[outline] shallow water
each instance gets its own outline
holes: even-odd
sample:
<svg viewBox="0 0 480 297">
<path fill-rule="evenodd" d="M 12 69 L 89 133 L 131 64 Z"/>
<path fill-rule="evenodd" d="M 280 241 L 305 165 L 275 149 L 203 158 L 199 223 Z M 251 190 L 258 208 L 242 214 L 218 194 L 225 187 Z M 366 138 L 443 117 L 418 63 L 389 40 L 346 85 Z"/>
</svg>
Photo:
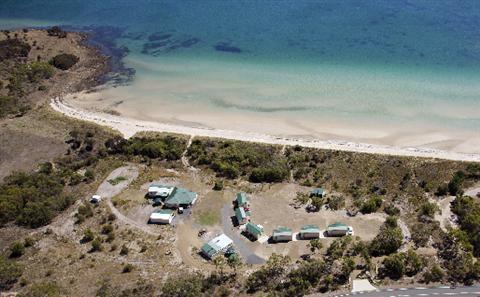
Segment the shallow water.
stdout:
<svg viewBox="0 0 480 297">
<path fill-rule="evenodd" d="M 252 130 L 288 135 L 311 135 L 317 137 L 342 137 L 360 140 L 381 138 L 383 143 L 399 145 L 431 145 L 477 153 L 480 139 L 480 5 L 478 1 L 282 1 L 145 1 L 34 1 L 5 0 L 0 3 L 0 27 L 39 26 L 54 24 L 81 26 L 116 26 L 126 30 L 117 42 L 128 47 L 131 53 L 124 59 L 127 65 L 136 69 L 135 79 L 130 85 L 102 91 L 102 104 L 134 117 L 233 129 Z M 405 140 L 409 134 L 420 134 L 428 135 L 424 142 Z M 460 143 L 470 139 L 470 145 L 456 147 L 455 142 Z"/>
</svg>

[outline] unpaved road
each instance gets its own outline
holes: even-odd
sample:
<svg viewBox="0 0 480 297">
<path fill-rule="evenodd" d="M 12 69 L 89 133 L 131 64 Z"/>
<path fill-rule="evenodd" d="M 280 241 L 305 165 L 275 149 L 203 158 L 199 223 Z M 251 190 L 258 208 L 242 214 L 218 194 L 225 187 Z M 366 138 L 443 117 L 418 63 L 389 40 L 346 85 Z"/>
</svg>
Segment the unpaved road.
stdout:
<svg viewBox="0 0 480 297">
<path fill-rule="evenodd" d="M 116 216 L 118 220 L 125 224 L 129 225 L 138 229 L 146 233 L 157 237 L 160 233 L 153 230 L 146 223 L 140 223 L 133 220 L 129 218 L 124 215 L 115 207 L 111 201 L 111 198 L 121 193 L 125 189 L 138 177 L 139 173 L 138 167 L 132 165 L 128 165 L 116 169 L 110 173 L 108 177 L 102 182 L 97 190 L 96 194 L 101 196 L 106 202 L 112 213 Z M 118 177 L 123 177 L 126 179 L 113 186 L 108 180 L 113 180 Z"/>
</svg>

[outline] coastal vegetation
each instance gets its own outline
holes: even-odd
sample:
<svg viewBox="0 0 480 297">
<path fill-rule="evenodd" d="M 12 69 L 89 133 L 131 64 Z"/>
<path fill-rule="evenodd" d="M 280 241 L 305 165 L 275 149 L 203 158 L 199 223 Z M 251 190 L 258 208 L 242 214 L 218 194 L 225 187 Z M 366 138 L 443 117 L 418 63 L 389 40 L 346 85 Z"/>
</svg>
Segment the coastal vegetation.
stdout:
<svg viewBox="0 0 480 297">
<path fill-rule="evenodd" d="M 29 45 L 13 38 L 0 42 L 0 56 L 7 58 L 8 68 L 1 75 L 0 117 L 20 115 L 3 122 L 0 131 L 5 140 L 0 147 L 1 153 L 16 152 L 7 156 L 17 163 L 33 155 L 33 160 L 14 173 L 13 165 L 1 166 L 5 177 L 0 183 L 0 224 L 2 252 L 0 256 L 0 290 L 16 289 L 26 296 L 55 296 L 72 293 L 71 288 L 80 288 L 76 275 L 70 279 L 62 274 L 66 271 L 74 271 L 83 277 L 82 281 L 95 279 L 86 290 L 99 296 L 149 296 L 159 293 L 163 296 L 224 296 L 239 294 L 268 294 L 274 296 L 301 296 L 308 293 L 331 291 L 346 286 L 350 277 L 358 274 L 387 283 L 391 280 L 400 281 L 405 277 L 414 282 L 449 282 L 470 284 L 480 279 L 480 205 L 477 198 L 464 196 L 464 190 L 480 181 L 480 166 L 472 163 L 345 152 L 298 147 L 286 147 L 237 141 L 201 138 L 195 138 L 187 150 L 188 137 L 180 135 L 143 133 L 127 139 L 99 126 L 66 118 L 34 105 L 27 97 L 55 77 L 57 69 L 76 69 L 73 57 L 52 65 L 28 56 Z M 256 267 L 247 276 L 239 267 L 239 258 L 215 260 L 215 271 L 192 274 L 188 265 L 176 265 L 163 285 L 144 277 L 155 262 L 161 268 L 170 266 L 168 260 L 175 235 L 172 230 L 164 228 L 158 237 L 152 238 L 121 225 L 116 216 L 103 205 L 92 205 L 86 201 L 111 170 L 127 162 L 162 171 L 162 178 L 169 178 L 180 172 L 179 165 L 185 150 L 189 164 L 197 168 L 196 178 L 217 191 L 231 191 L 237 185 L 252 191 L 278 183 L 288 183 L 299 190 L 295 202 L 301 206 L 312 204 L 317 211 L 351 210 L 386 218 L 377 235 L 370 240 L 349 236 L 322 245 L 323 240 L 309 241 L 309 252 L 300 259 L 274 254 L 263 265 Z M 458 219 L 458 227 L 441 228 L 435 217 L 440 211 L 438 203 L 448 196 L 456 196 L 450 208 Z M 216 225 L 221 219 L 216 209 L 207 209 L 194 214 L 199 224 L 206 226 Z M 330 193 L 326 197 L 310 197 L 305 187 L 322 187 Z M 62 213 L 72 218 L 71 224 L 47 226 Z M 49 32 L 53 39 L 71 36 L 57 28 Z M 399 221 L 410 228 L 412 242 L 406 241 Z M 120 176 L 107 181 L 112 186 L 120 184 L 127 178 Z M 17 134 L 32 141 L 20 142 L 11 141 Z M 142 179 L 146 183 L 158 178 L 158 174 Z M 424 258 L 424 250 L 437 257 Z M 37 152 L 45 144 L 48 151 Z M 120 261 L 110 261 L 114 257 L 122 257 Z M 114 280 L 102 279 L 106 274 Z"/>
<path fill-rule="evenodd" d="M 67 70 L 74 66 L 78 61 L 79 59 L 78 57 L 72 54 L 59 54 L 52 58 L 49 62 L 52 65 L 56 68 L 63 70 Z"/>
</svg>

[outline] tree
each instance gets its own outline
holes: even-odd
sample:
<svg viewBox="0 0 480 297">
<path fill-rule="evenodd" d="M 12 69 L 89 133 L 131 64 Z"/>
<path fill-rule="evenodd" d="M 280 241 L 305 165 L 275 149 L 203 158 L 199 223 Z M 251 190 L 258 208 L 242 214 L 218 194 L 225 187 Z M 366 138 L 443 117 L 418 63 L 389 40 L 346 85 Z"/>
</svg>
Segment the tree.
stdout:
<svg viewBox="0 0 480 297">
<path fill-rule="evenodd" d="M 425 272 L 423 276 L 423 281 L 428 284 L 428 283 L 433 282 L 439 282 L 443 279 L 444 275 L 444 273 L 443 271 L 438 264 L 435 264 L 430 270 Z"/>
<path fill-rule="evenodd" d="M 287 266 L 290 262 L 290 258 L 288 256 L 284 256 L 273 253 L 265 264 L 259 269 L 251 274 L 247 279 L 246 283 L 247 291 L 252 293 L 258 291 L 262 289 L 267 290 L 275 287 L 279 281 L 284 275 L 286 271 Z"/>
<path fill-rule="evenodd" d="M 404 275 L 406 271 L 405 262 L 405 256 L 404 254 L 394 253 L 396 254 L 392 254 L 383 260 L 382 264 L 383 264 L 382 274 L 391 278 L 392 279 L 399 279 Z"/>
<path fill-rule="evenodd" d="M 316 251 L 320 250 L 323 246 L 323 245 L 319 238 L 310 240 L 309 244 L 310 248 L 310 250 L 313 254 Z"/>
<path fill-rule="evenodd" d="M 125 265 L 122 270 L 122 273 L 127 273 L 131 272 L 134 268 L 135 267 L 131 264 L 129 263 Z"/>
<path fill-rule="evenodd" d="M 379 233 L 377 235 L 372 241 L 369 248 L 370 252 L 373 256 L 379 256 L 392 254 L 398 250 L 402 244 L 403 240 L 403 235 L 401 229 L 397 225 L 396 219 L 392 217 L 388 217 L 386 221 L 382 226 Z"/>
<path fill-rule="evenodd" d="M 227 263 L 229 267 L 233 269 L 235 273 L 238 271 L 236 270 L 242 266 L 242 263 L 240 257 L 236 254 L 232 254 L 232 255 L 228 257 Z"/>
<path fill-rule="evenodd" d="M 423 269 L 424 265 L 424 259 L 416 253 L 413 249 L 409 249 L 405 254 L 405 274 L 408 276 L 413 276 L 420 272 Z"/>
<path fill-rule="evenodd" d="M 204 279 L 200 274 L 190 274 L 192 275 L 173 276 L 168 279 L 165 284 L 162 288 L 161 297 L 193 297 L 202 296 L 203 283 Z"/>
<path fill-rule="evenodd" d="M 376 212 L 381 206 L 383 202 L 383 198 L 377 195 L 374 195 L 366 201 L 361 205 L 360 211 L 365 214 Z"/>
</svg>

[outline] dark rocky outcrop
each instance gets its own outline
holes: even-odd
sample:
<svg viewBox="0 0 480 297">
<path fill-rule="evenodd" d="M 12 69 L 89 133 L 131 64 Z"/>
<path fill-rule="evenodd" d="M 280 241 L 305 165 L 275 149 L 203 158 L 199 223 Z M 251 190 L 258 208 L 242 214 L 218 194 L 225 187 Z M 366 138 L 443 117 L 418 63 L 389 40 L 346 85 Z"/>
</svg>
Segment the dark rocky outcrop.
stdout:
<svg viewBox="0 0 480 297">
<path fill-rule="evenodd" d="M 49 29 L 47 29 L 47 32 L 49 36 L 55 36 L 59 38 L 66 38 L 67 36 L 67 32 L 63 30 L 59 27 L 58 26 L 54 26 Z"/>
</svg>

